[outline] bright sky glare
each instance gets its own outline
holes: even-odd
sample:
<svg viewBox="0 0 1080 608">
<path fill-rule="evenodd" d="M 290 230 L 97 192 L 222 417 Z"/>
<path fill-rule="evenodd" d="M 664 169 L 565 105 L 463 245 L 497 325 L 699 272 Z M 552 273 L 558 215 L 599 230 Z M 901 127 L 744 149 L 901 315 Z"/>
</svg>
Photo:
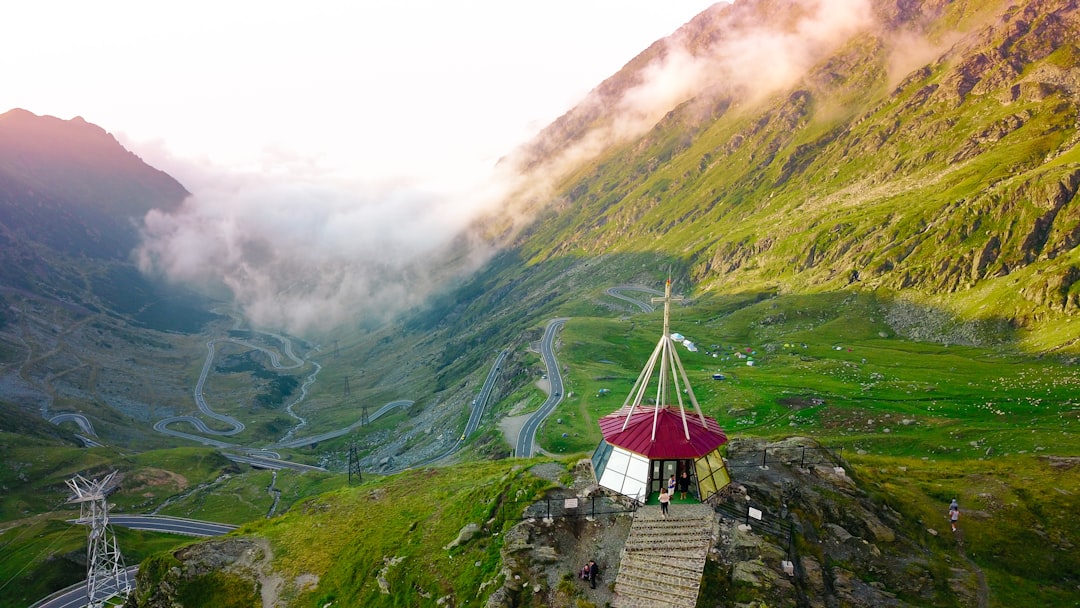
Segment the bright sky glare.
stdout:
<svg viewBox="0 0 1080 608">
<path fill-rule="evenodd" d="M 329 0 L 312 2 L 196 1 L 181 3 L 61 0 L 10 3 L 0 17 L 0 112 L 17 107 L 66 119 L 79 115 L 113 133 L 130 148 L 151 160 L 172 156 L 221 169 L 334 175 L 363 180 L 405 177 L 436 183 L 475 175 L 570 108 L 590 90 L 655 41 L 669 34 L 710 5 L 714 0 L 545 0 L 541 2 L 402 0 Z"/>
</svg>

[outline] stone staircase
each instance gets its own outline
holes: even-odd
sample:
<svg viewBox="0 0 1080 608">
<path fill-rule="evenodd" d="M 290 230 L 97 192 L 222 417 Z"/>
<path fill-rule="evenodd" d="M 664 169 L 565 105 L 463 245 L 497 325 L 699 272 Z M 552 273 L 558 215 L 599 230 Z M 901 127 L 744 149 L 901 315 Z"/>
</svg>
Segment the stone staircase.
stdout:
<svg viewBox="0 0 1080 608">
<path fill-rule="evenodd" d="M 678 504 L 671 506 L 669 518 L 662 518 L 658 506 L 641 507 L 636 513 L 622 552 L 614 590 L 613 608 L 695 608 L 706 556 L 719 533 L 717 519 L 711 507 L 700 504 Z"/>
</svg>

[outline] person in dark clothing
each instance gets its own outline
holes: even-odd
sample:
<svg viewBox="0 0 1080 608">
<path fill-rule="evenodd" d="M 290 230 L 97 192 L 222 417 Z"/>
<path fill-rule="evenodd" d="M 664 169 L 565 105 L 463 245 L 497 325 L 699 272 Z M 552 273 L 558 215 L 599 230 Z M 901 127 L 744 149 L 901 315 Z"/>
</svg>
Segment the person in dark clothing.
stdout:
<svg viewBox="0 0 1080 608">
<path fill-rule="evenodd" d="M 598 566 L 595 560 L 590 560 L 588 568 L 589 568 L 589 579 L 592 590 L 596 588 L 596 581 L 598 576 L 599 570 Z"/>
<path fill-rule="evenodd" d="M 678 480 L 678 487 L 680 494 L 680 499 L 686 499 L 686 496 L 689 490 L 690 482 L 690 478 L 687 471 L 683 470 Z"/>
</svg>

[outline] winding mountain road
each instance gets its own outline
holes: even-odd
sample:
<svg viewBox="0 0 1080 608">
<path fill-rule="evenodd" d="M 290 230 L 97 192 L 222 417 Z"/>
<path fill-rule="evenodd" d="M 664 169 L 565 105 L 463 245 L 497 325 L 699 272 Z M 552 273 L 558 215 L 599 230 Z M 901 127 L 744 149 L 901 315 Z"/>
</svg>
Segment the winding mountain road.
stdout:
<svg viewBox="0 0 1080 608">
<path fill-rule="evenodd" d="M 96 433 L 90 421 L 84 415 L 77 413 L 62 413 L 52 416 L 49 420 L 50 423 L 58 425 L 63 422 L 75 422 L 85 434 L 96 437 Z"/>
<path fill-rule="evenodd" d="M 491 394 L 499 370 L 509 353 L 504 349 L 498 355 L 495 362 L 486 379 L 477 398 L 473 401 L 471 413 L 461 438 L 463 440 L 473 433 L 478 427 Z"/>
<path fill-rule="evenodd" d="M 214 412 L 207 403 L 204 396 L 204 387 L 215 357 L 216 345 L 221 342 L 232 342 L 267 354 L 273 368 L 281 370 L 295 369 L 304 365 L 304 361 L 292 353 L 291 340 L 276 334 L 265 334 L 276 338 L 282 345 L 282 352 L 293 362 L 290 366 L 281 364 L 281 357 L 277 351 L 235 338 L 218 338 L 207 341 L 207 354 L 194 390 L 194 399 L 201 414 L 231 427 L 224 431 L 211 429 L 203 423 L 195 423 L 192 416 L 178 416 L 164 419 L 155 424 L 155 429 L 166 434 L 175 434 L 166 427 L 175 422 L 187 422 L 195 425 L 199 432 L 219 436 L 231 436 L 242 432 L 246 427 L 242 422 L 231 416 Z M 302 400 L 306 393 L 304 389 L 296 402 Z M 175 436 L 185 436 L 190 439 L 190 435 L 182 434 Z"/>
<path fill-rule="evenodd" d="M 86 608 L 89 604 L 89 597 L 86 586 L 86 580 L 59 591 L 31 605 L 30 608 Z M 135 587 L 135 578 L 138 571 L 138 566 L 133 566 L 128 568 L 123 572 L 124 580 L 123 584 L 131 588 Z M 119 590 L 113 589 L 108 585 L 104 585 L 102 589 L 108 597 L 114 597 L 119 594 Z"/>
<path fill-rule="evenodd" d="M 557 360 L 554 355 L 553 346 L 556 333 L 566 324 L 568 318 L 557 318 L 549 321 L 540 344 L 541 355 L 546 367 L 550 386 L 548 397 L 533 415 L 529 417 L 519 433 L 514 452 L 515 456 L 527 458 L 532 456 L 535 444 L 535 435 L 540 425 L 551 413 L 563 399 L 563 388 L 561 375 Z"/>
<path fill-rule="evenodd" d="M 644 286 L 627 284 L 607 288 L 606 293 L 610 296 L 622 300 L 638 307 L 642 312 L 649 313 L 654 312 L 655 308 L 651 304 L 624 294 L 623 292 L 641 292 L 657 296 L 664 296 L 664 292 Z"/>
<path fill-rule="evenodd" d="M 229 337 L 207 341 L 208 352 L 195 391 L 195 398 L 201 413 L 233 427 L 228 431 L 211 430 L 200 418 L 193 416 L 175 416 L 161 420 L 153 427 L 162 433 L 225 449 L 244 450 L 246 454 L 225 454 L 231 459 L 267 469 L 293 468 L 300 470 L 325 470 L 318 467 L 279 460 L 275 452 L 244 447 L 239 445 L 170 429 L 168 425 L 178 422 L 189 423 L 199 432 L 209 435 L 234 435 L 245 428 L 241 422 L 229 416 L 213 412 L 203 397 L 202 392 L 216 352 L 215 343 L 228 340 L 268 353 L 272 365 L 279 369 L 293 369 L 303 365 L 304 361 L 292 353 L 290 340 L 270 333 L 283 344 L 282 352 L 293 361 L 293 365 L 282 366 L 277 352 Z M 560 370 L 554 351 L 555 337 L 569 319 L 558 318 L 550 320 L 540 343 L 540 352 L 547 370 L 550 389 L 547 399 L 528 419 L 518 435 L 514 454 L 519 457 L 531 457 L 535 447 L 535 436 L 540 425 L 564 399 L 564 388 Z M 200 537 L 222 535 L 237 528 L 233 525 L 163 516 L 115 515 L 110 518 L 111 524 L 138 529 Z M 473 402 L 469 419 L 462 434 L 448 450 L 433 458 L 409 466 L 420 466 L 440 461 L 454 454 L 479 426 L 501 367 L 509 353 L 503 349 L 497 357 L 478 396 Z M 89 600 L 84 582 L 58 592 L 35 604 L 31 608 L 82 608 Z M 360 421 L 347 427 L 310 437 L 281 441 L 270 448 L 301 447 L 347 434 L 364 422 Z M 634 291 L 655 294 L 661 292 L 641 286 L 623 285 L 607 289 L 609 295 L 636 305 L 645 313 L 655 309 L 649 304 L 625 295 L 622 291 Z M 54 416 L 51 421 L 58 424 L 67 421 L 75 422 L 87 434 L 94 435 L 92 425 L 83 415 L 70 413 Z M 413 400 L 396 400 L 386 404 L 369 417 L 371 422 L 394 409 L 413 405 Z M 308 386 L 314 382 L 319 367 L 305 381 L 301 397 L 294 401 L 290 408 L 302 399 Z M 125 570 L 128 584 L 133 585 L 138 566 Z"/>
<path fill-rule="evenodd" d="M 365 424 L 365 420 L 360 420 L 346 427 L 317 435 L 293 440 L 283 441 L 273 444 L 273 448 L 293 448 L 306 446 L 330 439 L 342 436 Z M 391 410 L 397 408 L 404 407 L 408 407 L 414 404 L 414 400 L 397 400 L 385 404 L 374 413 L 368 417 L 367 423 L 372 422 Z"/>
<path fill-rule="evenodd" d="M 291 339 L 278 334 L 263 332 L 281 344 L 280 351 L 236 338 L 217 338 L 206 341 L 207 353 L 193 393 L 200 414 L 229 427 L 225 430 L 211 428 L 201 417 L 190 415 L 171 416 L 157 421 L 153 428 L 160 433 L 225 450 L 235 450 L 243 453 L 225 455 L 235 461 L 270 469 L 291 468 L 301 470 L 324 469 L 278 459 L 274 449 L 303 447 L 342 436 L 396 408 L 412 406 L 413 400 L 397 400 L 385 404 L 366 421 L 360 420 L 346 427 L 312 436 L 294 439 L 293 435 L 308 423 L 296 413 L 293 408 L 303 401 L 321 369 L 319 363 L 311 362 L 314 368 L 301 387 L 300 395 L 285 408 L 298 422 L 285 435 L 283 439 L 262 449 L 248 447 L 220 439 L 238 434 L 246 428 L 244 423 L 231 416 L 214 411 L 206 401 L 204 390 L 220 342 L 230 342 L 265 353 L 274 369 L 285 370 L 301 368 L 307 361 L 293 353 Z M 515 441 L 514 455 L 521 457 L 531 457 L 536 447 L 535 437 L 540 425 L 564 399 L 562 379 L 553 347 L 556 334 L 567 322 L 567 318 L 556 318 L 549 322 L 540 343 L 540 352 L 546 368 L 549 381 L 549 394 L 541 406 L 526 420 Z M 449 449 L 438 456 L 413 465 L 429 464 L 445 459 L 457 451 L 468 437 L 479 427 L 501 365 L 509 354 L 504 349 L 498 355 L 477 398 L 473 402 L 469 418 L 461 435 Z M 626 293 L 631 292 L 662 295 L 659 290 L 639 285 L 625 284 L 605 289 L 608 295 L 638 307 L 643 312 L 655 311 L 653 306 Z M 94 434 L 90 421 L 80 414 L 68 413 L 52 417 L 55 423 L 73 421 L 90 436 Z M 180 422 L 192 426 L 199 435 L 170 428 Z M 89 439 L 83 439 L 89 445 L 97 443 Z M 283 365 L 282 357 L 291 362 Z"/>
<path fill-rule="evenodd" d="M 560 371 L 553 346 L 556 333 L 566 324 L 568 318 L 557 318 L 549 321 L 540 345 L 541 355 L 546 367 L 550 386 L 548 397 L 537 411 L 530 416 L 520 430 L 515 445 L 514 454 L 519 457 L 531 457 L 536 447 L 535 437 L 539 427 L 561 402 L 564 397 L 564 389 Z M 625 294 L 624 292 L 639 292 L 653 295 L 664 296 L 664 292 L 641 285 L 625 284 L 608 288 L 604 292 L 615 298 L 635 305 L 643 312 L 652 312 L 656 309 L 650 304 Z"/>
<path fill-rule="evenodd" d="M 408 469 L 432 464 L 443 460 L 453 455 L 463 446 L 465 441 L 478 427 L 487 403 L 502 365 L 509 353 L 506 349 L 500 352 L 491 368 L 478 396 L 472 401 L 470 416 L 462 433 L 446 451 L 432 457 L 386 473 L 398 472 Z"/>
<path fill-rule="evenodd" d="M 109 515 L 109 521 L 111 525 L 133 529 L 159 532 L 198 537 L 207 537 L 223 535 L 235 530 L 238 526 L 213 522 L 168 516 L 134 515 Z"/>
</svg>

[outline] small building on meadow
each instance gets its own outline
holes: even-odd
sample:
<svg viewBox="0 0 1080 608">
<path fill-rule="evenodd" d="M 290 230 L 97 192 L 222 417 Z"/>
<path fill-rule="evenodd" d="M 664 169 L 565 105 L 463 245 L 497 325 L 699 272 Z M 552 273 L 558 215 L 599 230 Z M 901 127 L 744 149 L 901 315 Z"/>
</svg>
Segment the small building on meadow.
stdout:
<svg viewBox="0 0 1080 608">
<path fill-rule="evenodd" d="M 653 299 L 664 302 L 664 326 L 661 338 L 622 407 L 600 419 L 599 424 L 603 438 L 592 456 L 593 469 L 600 486 L 644 503 L 661 489 L 673 474 L 678 479 L 685 470 L 690 478 L 690 495 L 701 501 L 706 501 L 730 483 L 730 476 L 720 450 L 727 437 L 716 421 L 702 413 L 668 330 L 672 286 L 668 279 L 664 298 Z M 656 396 L 654 404 L 643 404 L 646 393 Z M 689 402 L 684 404 L 684 392 Z"/>
</svg>

